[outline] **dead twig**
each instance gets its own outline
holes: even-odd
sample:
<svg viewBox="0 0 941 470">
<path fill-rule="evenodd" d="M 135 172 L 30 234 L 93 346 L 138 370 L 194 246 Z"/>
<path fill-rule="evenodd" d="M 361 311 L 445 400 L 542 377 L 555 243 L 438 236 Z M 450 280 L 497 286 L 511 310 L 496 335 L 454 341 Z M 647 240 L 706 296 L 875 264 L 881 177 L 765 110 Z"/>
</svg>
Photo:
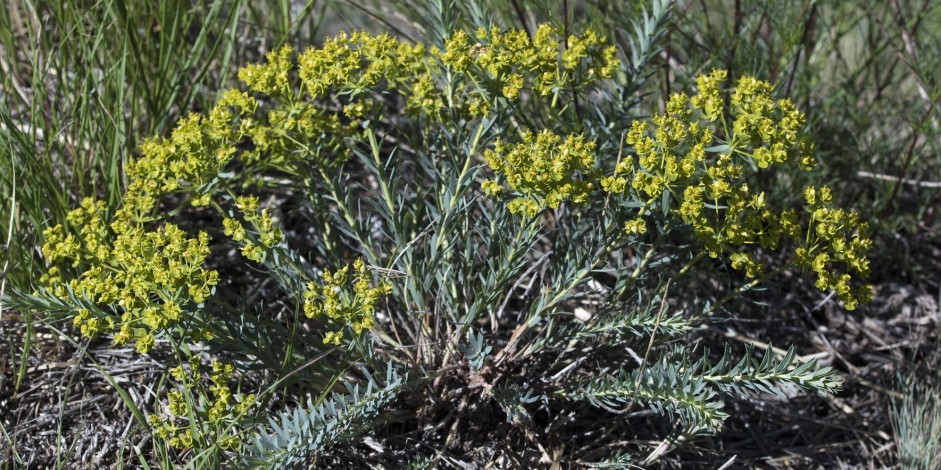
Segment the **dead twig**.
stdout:
<svg viewBox="0 0 941 470">
<path fill-rule="evenodd" d="M 897 184 L 902 184 L 919 187 L 930 188 L 941 188 L 941 182 L 931 181 L 926 181 L 918 180 L 896 176 L 874 173 L 860 170 L 862 171 L 857 171 L 857 175 L 861 177 L 885 181 L 891 181 Z"/>
</svg>

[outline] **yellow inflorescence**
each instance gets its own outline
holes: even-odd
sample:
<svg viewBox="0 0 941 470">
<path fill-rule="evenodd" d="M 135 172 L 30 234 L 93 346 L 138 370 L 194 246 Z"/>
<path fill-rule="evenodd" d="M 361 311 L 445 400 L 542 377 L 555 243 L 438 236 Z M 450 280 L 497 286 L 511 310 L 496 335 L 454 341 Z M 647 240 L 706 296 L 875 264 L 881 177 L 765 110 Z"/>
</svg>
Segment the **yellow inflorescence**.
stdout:
<svg viewBox="0 0 941 470">
<path fill-rule="evenodd" d="M 300 77 L 303 85 L 312 98 L 319 98 L 332 91 L 347 89 L 362 92 L 374 88 L 384 81 L 393 86 L 397 85 L 404 76 L 412 76 L 415 68 L 420 70 L 424 67 L 420 63 L 425 49 L 421 46 L 407 44 L 387 34 L 371 35 L 364 32 L 357 32 L 350 35 L 342 33 L 326 40 L 321 48 L 311 48 L 301 54 L 298 60 Z"/>
<path fill-rule="evenodd" d="M 869 302 L 872 297 L 872 289 L 870 285 L 851 286 L 852 276 L 849 272 L 841 272 L 834 269 L 834 263 L 839 263 L 862 278 L 869 275 L 869 261 L 865 254 L 871 249 L 872 243 L 869 237 L 869 225 L 861 221 L 858 214 L 833 207 L 831 190 L 826 187 L 819 188 L 807 187 L 804 192 L 807 208 L 811 216 L 808 226 L 807 243 L 795 250 L 795 259 L 798 266 L 811 269 L 817 276 L 816 286 L 822 290 L 834 290 L 850 311 L 859 304 Z"/>
<path fill-rule="evenodd" d="M 361 259 L 357 259 L 352 266 L 352 276 L 350 272 L 351 265 L 347 265 L 333 272 L 327 271 L 323 273 L 323 284 L 312 282 L 308 284 L 304 296 L 304 312 L 309 319 L 324 316 L 340 327 L 338 330 L 327 332 L 324 338 L 324 344 L 340 344 L 343 337 L 343 326 L 349 326 L 356 335 L 373 327 L 376 304 L 381 297 L 391 293 L 392 286 L 386 281 L 381 282 L 375 287 L 371 287 L 371 274 Z"/>
<path fill-rule="evenodd" d="M 166 413 L 155 413 L 148 416 L 148 420 L 156 436 L 169 441 L 170 446 L 180 449 L 194 448 L 193 426 L 197 426 L 199 432 L 196 437 L 201 439 L 214 438 L 221 449 L 238 449 L 242 441 L 238 434 L 240 421 L 255 400 L 255 396 L 251 394 L 245 395 L 233 393 L 229 385 L 234 369 L 233 365 L 212 360 L 210 373 L 207 378 L 198 357 L 190 357 L 188 370 L 181 365 L 171 369 L 171 375 L 177 382 L 178 389 L 167 392 Z M 208 378 L 208 387 L 204 387 L 204 381 Z"/>
<path fill-rule="evenodd" d="M 586 202 L 594 184 L 584 180 L 582 176 L 590 176 L 595 172 L 594 142 L 588 141 L 581 135 L 560 136 L 544 129 L 537 135 L 527 132 L 518 144 L 506 144 L 499 140 L 495 143 L 494 149 L 485 151 L 485 158 L 491 169 L 505 178 L 507 185 L 521 195 L 509 202 L 508 207 L 512 213 L 521 213 L 530 218 L 534 216 L 544 207 L 556 208 L 569 197 L 576 205 Z M 495 196 L 503 191 L 496 182 L 489 180 L 484 182 L 483 190 Z"/>
<path fill-rule="evenodd" d="M 44 232 L 43 254 L 50 264 L 48 272 L 40 279 L 42 286 L 59 299 L 70 302 L 73 294 L 97 305 L 117 307 L 112 314 L 103 309 L 77 306 L 73 322 L 88 337 L 113 332 L 115 344 L 125 344 L 133 340 L 138 351 L 147 353 L 154 344 L 155 334 L 178 323 L 186 311 L 205 301 L 218 281 L 218 272 L 204 269 L 202 265 L 209 252 L 209 236 L 203 232 L 191 239 L 175 225 L 168 223 L 151 230 L 147 226 L 153 219 L 160 196 L 174 192 L 192 192 L 192 205 L 207 205 L 210 201 L 209 184 L 236 154 L 236 145 L 245 134 L 245 122 L 257 106 L 255 100 L 244 93 L 229 90 L 206 117 L 194 114 L 180 120 L 170 137 L 147 140 L 141 146 L 141 156 L 126 165 L 129 184 L 119 207 L 109 220 L 104 202 L 88 198 L 68 214 L 65 225 L 52 226 Z M 78 271 L 72 279 L 65 280 L 63 262 Z"/>
<path fill-rule="evenodd" d="M 293 48 L 287 46 L 267 54 L 267 63 L 249 65 L 240 70 L 239 77 L 252 91 L 270 96 L 279 102 L 279 106 L 268 112 L 266 122 L 250 121 L 243 130 L 254 146 L 240 156 L 244 162 L 261 166 L 287 167 L 304 164 L 314 158 L 322 167 L 332 167 L 340 165 L 348 159 L 350 153 L 343 140 L 352 136 L 355 128 L 351 123 L 343 123 L 338 113 L 328 111 L 307 100 L 298 99 L 298 86 L 291 78 L 294 67 Z M 316 80 L 328 80 L 328 75 L 319 75 Z M 311 72 L 303 70 L 303 60 L 301 75 L 306 76 Z"/>
<path fill-rule="evenodd" d="M 259 209 L 259 201 L 257 197 L 251 196 L 238 196 L 236 200 L 236 206 L 241 212 L 244 218 L 254 229 L 254 233 L 250 235 L 236 218 L 223 218 L 224 234 L 240 244 L 242 255 L 251 260 L 259 263 L 263 262 L 268 252 L 283 239 L 283 235 L 280 229 L 275 227 L 268 209 Z"/>
<path fill-rule="evenodd" d="M 612 194 L 631 192 L 644 203 L 638 217 L 625 223 L 625 231 L 630 234 L 644 233 L 646 229 L 642 216 L 666 195 L 675 205 L 672 213 L 691 226 L 712 258 L 724 252 L 730 253 L 730 265 L 753 278 L 761 275 L 765 269 L 752 255 L 741 250 L 749 245 L 771 250 L 778 249 L 784 237 L 796 243 L 795 264 L 811 268 L 818 276 L 817 286 L 824 290 L 835 289 L 849 310 L 869 299 L 870 286 L 850 287 L 851 274 L 839 272 L 836 262 L 864 278 L 868 273 L 867 252 L 871 245 L 865 223 L 860 223 L 858 215 L 832 208 L 830 190 L 809 188 L 806 193 L 811 220 L 805 231 L 795 211 L 777 212 L 767 207 L 765 193 L 751 188 L 744 177 L 746 167 L 766 168 L 791 161 L 807 171 L 814 165 L 813 146 L 799 137 L 805 117 L 788 99 L 774 100 L 772 85 L 750 77 L 742 77 L 732 91 L 727 106 L 723 87 L 726 71 L 717 70 L 696 79 L 698 91 L 692 98 L 680 92 L 671 96 L 666 105 L 666 113 L 655 116 L 652 126 L 636 120 L 625 138 L 636 154 L 619 162 L 612 174 L 601 178 L 601 188 Z"/>
<path fill-rule="evenodd" d="M 137 351 L 148 352 L 154 343 L 154 334 L 177 324 L 186 310 L 205 301 L 218 281 L 218 273 L 204 269 L 202 265 L 209 253 L 207 233 L 199 232 L 196 238 L 189 238 L 175 225 L 167 223 L 152 230 L 146 227 L 154 218 L 160 196 L 174 192 L 192 192 L 192 205 L 207 205 L 210 201 L 208 185 L 236 154 L 236 144 L 245 134 L 245 121 L 257 106 L 256 101 L 244 93 L 229 90 L 206 117 L 194 114 L 180 120 L 170 137 L 147 140 L 141 146 L 141 156 L 126 165 L 129 184 L 119 207 L 108 220 L 104 203 L 88 197 L 67 216 L 67 224 L 54 226 L 44 232 L 43 254 L 52 265 L 40 282 L 52 295 L 69 302 L 73 293 L 94 304 L 118 307 L 117 313 L 77 306 L 73 321 L 83 334 L 90 337 L 104 332 L 113 333 L 115 344 L 125 344 L 134 340 Z M 62 261 L 79 271 L 69 281 L 64 278 Z"/>
<path fill-rule="evenodd" d="M 119 306 L 122 312 L 119 316 L 96 309 L 78 308 L 72 321 L 85 336 L 92 337 L 104 332 L 114 333 L 115 344 L 124 344 L 136 339 L 137 351 L 146 352 L 154 345 L 154 333 L 177 323 L 183 315 L 183 307 L 204 302 L 218 281 L 218 272 L 204 269 L 202 265 L 209 252 L 207 234 L 200 232 L 196 238 L 187 238 L 185 233 L 174 224 L 166 224 L 152 232 L 130 225 L 115 236 L 104 222 L 104 204 L 87 197 L 80 207 L 68 213 L 69 229 L 59 225 L 46 229 L 43 255 L 52 263 L 66 262 L 75 267 L 83 264 L 91 266 L 66 282 L 59 265 L 53 264 L 41 281 L 55 297 L 68 301 L 72 293 L 96 304 Z"/>
<path fill-rule="evenodd" d="M 624 223 L 625 234 L 642 235 L 649 231 L 646 219 L 655 207 L 670 208 L 669 214 L 690 225 L 711 258 L 728 252 L 731 266 L 753 279 L 765 273 L 764 266 L 743 249 L 753 246 L 776 251 L 785 238 L 796 244 L 795 263 L 816 273 L 820 290 L 834 289 L 849 310 L 870 298 L 870 286 L 851 287 L 852 274 L 839 272 L 841 266 L 863 278 L 869 273 L 866 253 L 871 246 L 865 225 L 856 214 L 832 208 L 830 190 L 809 188 L 806 194 L 811 223 L 802 225 L 795 210 L 776 211 L 768 207 L 765 193 L 750 187 L 744 175 L 749 167 L 762 169 L 792 161 L 806 171 L 814 166 L 813 146 L 800 137 L 805 116 L 787 99 L 773 100 L 771 84 L 743 76 L 729 95 L 723 88 L 727 72 L 718 70 L 696 78 L 698 92 L 692 96 L 677 92 L 668 99 L 665 113 L 656 115 L 650 123 L 635 120 L 624 139 L 634 152 L 618 161 L 612 173 L 600 176 L 595 168 L 594 143 L 575 135 L 564 138 L 545 130 L 535 136 L 527 132 L 519 144 L 507 144 L 499 140 L 485 154 L 487 163 L 519 195 L 508 203 L 509 210 L 532 217 L 545 207 L 554 207 L 570 197 L 575 204 L 587 201 L 596 181 L 606 194 L 627 195 L 641 203 L 637 215 Z M 490 196 L 501 196 L 505 189 L 494 180 L 484 180 L 482 190 Z"/>
<path fill-rule="evenodd" d="M 257 102 L 245 93 L 229 90 L 207 116 L 192 114 L 180 120 L 168 139 L 160 137 L 146 140 L 141 144 L 141 156 L 129 162 L 125 168 L 129 181 L 121 206 L 116 213 L 111 227 L 118 233 L 149 221 L 160 196 L 171 192 L 190 191 L 196 194 L 192 202 L 195 206 L 208 204 L 208 185 L 236 155 L 236 146 L 251 129 L 251 116 L 256 110 Z"/>
<path fill-rule="evenodd" d="M 539 26 L 531 39 L 525 31 L 517 30 L 505 31 L 497 27 L 478 30 L 475 36 L 478 44 L 472 44 L 466 34 L 459 32 L 446 45 L 446 52 L 441 56 L 445 64 L 462 73 L 468 71 L 477 78 L 492 83 L 491 88 L 511 100 L 518 98 L 522 89 L 530 89 L 538 96 L 549 96 L 558 90 L 585 85 L 601 78 L 611 78 L 618 66 L 615 47 L 606 44 L 606 40 L 590 30 L 583 34 L 570 36 L 564 41 L 549 24 Z M 584 76 L 576 77 L 576 71 L 584 71 Z M 562 42 L 568 42 L 566 47 L 560 47 Z"/>
<path fill-rule="evenodd" d="M 617 68 L 616 49 L 593 32 L 562 38 L 550 25 L 541 25 L 532 39 L 523 30 L 480 29 L 472 39 L 466 32 L 458 31 L 446 41 L 443 49 L 405 43 L 386 34 L 375 36 L 360 32 L 348 35 L 343 33 L 327 40 L 321 48 L 313 48 L 299 54 L 298 65 L 302 86 L 314 100 L 334 91 L 347 94 L 353 99 L 381 85 L 404 94 L 407 111 L 435 117 L 446 107 L 480 117 L 493 111 L 499 100 L 516 101 L 526 92 L 536 96 L 548 96 L 567 90 L 585 87 L 601 78 L 611 77 Z M 281 69 L 291 65 L 281 58 L 290 53 L 276 52 L 269 57 L 269 65 L 253 67 L 242 74 L 246 78 L 262 77 L 248 83 L 261 92 L 278 92 L 271 77 L 281 76 Z"/>
</svg>

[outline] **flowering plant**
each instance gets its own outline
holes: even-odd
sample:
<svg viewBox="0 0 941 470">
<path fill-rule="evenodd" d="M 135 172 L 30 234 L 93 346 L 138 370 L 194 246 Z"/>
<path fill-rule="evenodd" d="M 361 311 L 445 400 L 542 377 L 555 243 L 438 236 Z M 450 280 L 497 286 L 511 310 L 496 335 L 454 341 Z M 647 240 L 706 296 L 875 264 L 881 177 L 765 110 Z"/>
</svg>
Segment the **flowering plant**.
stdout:
<svg viewBox="0 0 941 470">
<path fill-rule="evenodd" d="M 530 33 L 482 23 L 475 28 L 455 28 L 435 43 L 411 43 L 386 34 L 342 33 L 297 54 L 289 45 L 270 52 L 265 63 L 246 66 L 238 73 L 245 89 L 227 90 L 209 112 L 185 116 L 168 136 L 143 141 L 139 156 L 126 164 L 127 189 L 116 207 L 90 197 L 44 233 L 47 270 L 34 297 L 63 305 L 76 328 L 87 337 L 110 336 L 117 346 L 132 342 L 141 354 L 169 344 L 179 363 L 170 372 L 178 384 L 148 420 L 154 435 L 179 452 L 288 465 L 367 430 L 380 410 L 401 395 L 449 387 L 465 409 L 473 399 L 495 404 L 517 431 L 526 434 L 535 403 L 583 401 L 620 413 L 642 403 L 671 421 L 677 434 L 717 433 L 726 417 L 720 397 L 780 391 L 783 386 L 826 394 L 840 385 L 829 369 L 795 362 L 795 354 L 758 361 L 751 349 L 738 361 L 663 342 L 661 338 L 693 335 L 698 324 L 747 298 L 745 292 L 788 268 L 810 272 L 818 289 L 835 292 L 848 310 L 868 300 L 868 226 L 856 213 L 838 208 L 831 188 L 807 186 L 803 208 L 782 208 L 768 196 L 767 179 L 813 169 L 816 159 L 802 112 L 768 83 L 745 75 L 731 87 L 722 69 L 696 77 L 694 94 L 677 93 L 664 99 L 664 110 L 648 120 L 605 111 L 606 97 L 636 95 L 650 47 L 623 63 L 618 49 L 591 29 L 576 35 L 546 23 Z M 298 393 L 319 392 L 316 403 L 266 419 L 250 412 L 252 403 L 269 401 L 289 385 Z M 726 267 L 743 272 L 721 297 L 675 294 Z M 231 393 L 234 363 L 279 376 L 253 395 Z M 231 352 L 233 363 L 213 362 L 211 375 L 203 375 L 196 344 Z M 635 343 L 648 345 L 638 368 L 612 350 Z M 343 378 L 352 380 L 331 402 L 324 400 Z M 658 26 L 663 10 L 646 19 Z M 597 119 L 580 109 L 592 106 Z"/>
</svg>

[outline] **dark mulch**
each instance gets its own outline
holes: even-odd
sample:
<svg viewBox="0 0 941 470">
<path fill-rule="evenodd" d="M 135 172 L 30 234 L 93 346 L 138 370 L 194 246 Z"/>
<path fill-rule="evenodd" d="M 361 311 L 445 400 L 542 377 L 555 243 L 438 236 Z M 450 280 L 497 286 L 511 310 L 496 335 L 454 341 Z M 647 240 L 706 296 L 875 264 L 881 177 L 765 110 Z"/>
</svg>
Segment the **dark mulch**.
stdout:
<svg viewBox="0 0 941 470">
<path fill-rule="evenodd" d="M 20 351 L 12 358 L 5 354 L 0 360 L 0 419 L 6 435 L 0 442 L 0 461 L 15 464 L 13 468 L 113 468 L 118 454 L 123 454 L 124 461 L 137 461 L 135 446 L 144 453 L 149 436 L 140 433 L 132 414 L 106 376 L 113 380 L 142 411 L 149 412 L 154 402 L 152 388 L 165 368 L 157 359 L 137 354 L 129 347 L 115 348 L 109 342 L 81 343 L 76 346 L 41 325 L 37 324 L 25 375 L 16 392 L 15 383 L 21 361 Z M 23 331 L 23 318 L 7 313 L 3 319 L 3 329 L 18 347 L 23 340 L 10 332 Z M 17 455 L 11 452 L 10 440 Z"/>
</svg>

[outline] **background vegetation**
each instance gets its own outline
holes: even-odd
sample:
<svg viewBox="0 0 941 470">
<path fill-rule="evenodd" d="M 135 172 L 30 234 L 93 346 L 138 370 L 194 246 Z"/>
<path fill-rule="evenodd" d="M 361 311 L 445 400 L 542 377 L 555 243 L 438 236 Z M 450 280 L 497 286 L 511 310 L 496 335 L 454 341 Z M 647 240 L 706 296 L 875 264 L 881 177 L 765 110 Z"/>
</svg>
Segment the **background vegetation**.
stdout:
<svg viewBox="0 0 941 470">
<path fill-rule="evenodd" d="M 715 468 L 724 465 L 938 468 L 937 335 L 941 297 L 941 109 L 941 5 L 931 0 L 791 1 L 772 0 L 623 1 L 339 2 L 246 1 L 78 2 L 9 0 L 0 11 L 0 233 L 3 237 L 0 324 L 0 461 L 10 468 L 209 465 L 246 460 L 259 448 L 289 449 L 282 456 L 329 465 L 431 468 L 628 466 L 651 465 Z M 387 136 L 381 145 L 347 143 L 356 152 L 333 187 L 313 188 L 323 199 L 305 199 L 307 188 L 262 183 L 266 206 L 316 269 L 339 269 L 369 245 L 392 250 L 413 242 L 374 227 L 429 234 L 421 244 L 472 238 L 490 249 L 525 245 L 527 256 L 502 253 L 505 277 L 481 281 L 474 270 L 487 263 L 471 244 L 447 245 L 454 257 L 474 262 L 424 263 L 422 259 L 366 259 L 393 271 L 375 273 L 416 298 L 427 295 L 436 315 L 454 322 L 412 321 L 406 309 L 397 311 L 402 338 L 333 349 L 319 343 L 323 330 L 307 331 L 284 286 L 296 281 L 269 262 L 264 271 L 245 267 L 233 245 L 213 244 L 209 267 L 224 273 L 213 323 L 219 337 L 189 352 L 201 358 L 220 358 L 238 365 L 239 388 L 265 397 L 247 424 L 242 451 L 180 452 L 158 442 L 143 417 L 158 408 L 178 358 L 165 340 L 146 357 L 103 338 L 85 339 L 53 305 L 40 308 L 14 293 L 32 294 L 46 269 L 41 250 L 44 228 L 63 222 L 84 197 L 94 196 L 116 207 L 126 190 L 125 164 L 140 155 L 145 138 L 168 134 L 189 111 L 207 113 L 236 81 L 237 70 L 285 44 L 302 51 L 341 31 L 389 32 L 407 42 L 441 44 L 456 30 L 488 22 L 533 33 L 542 22 L 573 33 L 590 28 L 616 45 L 625 68 L 616 86 L 579 96 L 558 117 L 558 129 L 619 138 L 632 122 L 662 112 L 671 92 L 693 90 L 695 77 L 716 68 L 769 81 L 803 111 L 818 155 L 816 171 L 757 176 L 782 207 L 801 203 L 804 185 L 830 185 L 838 206 L 856 208 L 873 229 L 872 278 L 875 302 L 850 313 L 799 273 L 784 274 L 685 332 L 681 313 L 661 325 L 663 311 L 683 312 L 744 282 L 742 275 L 721 263 L 701 264 L 685 283 L 666 288 L 684 261 L 654 266 L 629 304 L 638 308 L 614 336 L 570 320 L 625 279 L 584 265 L 608 241 L 583 225 L 594 212 L 563 209 L 542 238 L 518 228 L 512 233 L 488 233 L 478 214 L 511 219 L 484 198 L 465 198 L 475 208 L 461 211 L 434 194 L 393 193 L 392 206 L 426 200 L 428 209 L 399 219 L 370 202 L 388 185 L 436 174 L 450 195 L 491 175 L 481 153 L 473 155 L 473 173 L 421 150 L 444 146 L 462 150 L 475 127 L 435 130 L 435 141 Z M 620 414 L 605 400 L 569 401 L 547 393 L 555 383 L 585 383 L 585 370 L 613 372 L 628 360 L 636 373 L 597 389 L 636 388 L 651 356 L 672 358 L 687 350 L 719 362 L 727 343 L 732 358 L 754 357 L 754 371 L 811 362 L 833 367 L 844 387 L 837 394 L 799 395 L 790 387 L 737 390 L 725 397 L 726 426 L 714 436 L 687 432 L 688 410 L 678 407 L 664 416 L 630 402 Z M 590 337 L 584 344 L 552 344 L 541 319 L 561 311 L 570 316 L 557 324 Z M 499 296 L 480 304 L 482 322 L 455 332 L 447 325 L 467 325 L 465 301 L 486 292 Z M 539 304 L 531 289 L 577 278 L 577 287 Z M 211 213 L 191 212 L 172 219 L 189 230 L 220 222 Z M 516 111 L 521 119 L 539 119 L 547 109 L 531 103 Z M 394 147 L 417 163 L 391 167 L 385 159 Z M 307 227 L 336 227 L 338 234 L 304 238 Z M 672 371 L 662 389 L 676 389 L 684 368 Z M 642 253 L 624 251 L 623 267 Z M 302 260 L 285 259 L 280 266 L 302 265 Z M 513 245 L 512 235 L 533 237 Z M 794 344 L 796 355 L 776 348 Z"/>
</svg>

